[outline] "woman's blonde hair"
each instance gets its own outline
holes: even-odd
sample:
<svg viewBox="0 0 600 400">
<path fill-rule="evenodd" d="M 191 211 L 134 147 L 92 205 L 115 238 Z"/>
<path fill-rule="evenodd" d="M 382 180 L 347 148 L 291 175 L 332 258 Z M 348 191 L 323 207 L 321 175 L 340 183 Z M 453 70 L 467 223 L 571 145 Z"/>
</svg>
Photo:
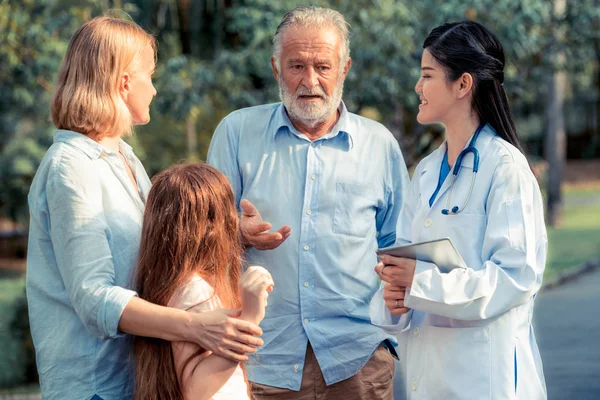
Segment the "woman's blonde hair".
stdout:
<svg viewBox="0 0 600 400">
<path fill-rule="evenodd" d="M 126 70 L 133 74 L 138 67 L 137 63 L 148 44 L 152 47 L 156 59 L 157 46 L 155 38 L 133 22 L 108 16 L 94 18 L 81 26 L 72 37 L 60 69 L 57 86 L 51 104 L 51 115 L 53 123 L 57 128 L 70 130 L 85 134 L 96 134 L 98 139 L 107 136 L 126 136 L 132 134 L 133 126 L 131 115 L 119 92 L 120 79 Z"/>
</svg>

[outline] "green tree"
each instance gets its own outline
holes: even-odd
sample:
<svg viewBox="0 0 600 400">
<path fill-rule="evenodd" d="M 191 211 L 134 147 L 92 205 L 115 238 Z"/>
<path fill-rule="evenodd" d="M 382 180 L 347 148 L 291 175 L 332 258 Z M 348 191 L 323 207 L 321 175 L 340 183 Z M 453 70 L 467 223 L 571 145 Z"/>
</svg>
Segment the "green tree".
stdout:
<svg viewBox="0 0 600 400">
<path fill-rule="evenodd" d="M 25 221 L 27 217 L 27 202 L 26 197 L 35 172 L 43 155 L 52 142 L 52 126 L 49 116 L 49 105 L 56 76 L 70 37 L 81 24 L 114 4 L 108 1 L 92 0 L 79 1 L 69 0 L 60 1 L 46 0 L 2 0 L 0 4 L 0 87 L 0 214 L 15 220 Z M 132 12 L 135 8 L 127 6 Z"/>
<path fill-rule="evenodd" d="M 158 69 L 155 81 L 158 93 L 153 106 L 151 124 L 137 129 L 138 133 L 131 141 L 151 174 L 181 159 L 204 159 L 215 125 L 231 111 L 243 107 L 278 101 L 278 89 L 271 70 L 272 37 L 284 13 L 304 1 L 240 0 L 133 0 L 129 1 L 89 0 L 0 0 L 0 188 L 0 213 L 16 218 L 26 216 L 25 194 L 41 156 L 51 142 L 48 103 L 58 67 L 70 36 L 82 22 L 112 7 L 125 9 L 138 23 L 155 34 L 159 41 Z M 507 55 L 505 86 L 517 119 L 518 130 L 532 153 L 541 154 L 546 125 L 545 118 L 549 78 L 558 67 L 568 75 L 568 92 L 565 97 L 567 132 L 590 132 L 588 155 L 600 153 L 599 48 L 597 0 L 568 1 L 564 19 L 553 18 L 552 3 L 544 0 L 446 0 L 399 1 L 389 0 L 316 0 L 313 4 L 339 9 L 351 25 L 351 53 L 353 65 L 346 82 L 344 98 L 349 109 L 377 119 L 389 128 L 400 142 L 407 161 L 412 164 L 439 142 L 443 130 L 439 126 L 423 127 L 416 123 L 417 99 L 413 88 L 418 77 L 422 42 L 431 29 L 443 22 L 473 19 L 481 22 L 497 33 L 504 45 Z M 553 36 L 558 25 L 565 31 L 565 65 L 557 66 L 553 61 L 557 46 Z"/>
</svg>

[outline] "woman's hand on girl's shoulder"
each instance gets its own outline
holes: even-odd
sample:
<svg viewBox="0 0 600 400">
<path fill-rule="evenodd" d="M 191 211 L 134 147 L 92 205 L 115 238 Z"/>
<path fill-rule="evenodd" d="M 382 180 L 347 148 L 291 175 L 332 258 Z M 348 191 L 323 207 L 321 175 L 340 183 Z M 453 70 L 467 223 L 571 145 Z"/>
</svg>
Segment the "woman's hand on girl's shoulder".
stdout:
<svg viewBox="0 0 600 400">
<path fill-rule="evenodd" d="M 239 318 L 259 324 L 265 316 L 265 309 L 267 304 L 268 292 L 273 290 L 274 283 L 270 273 L 264 268 L 260 266 L 251 266 L 245 271 L 240 280 L 240 289 L 242 304 L 242 314 Z"/>
</svg>

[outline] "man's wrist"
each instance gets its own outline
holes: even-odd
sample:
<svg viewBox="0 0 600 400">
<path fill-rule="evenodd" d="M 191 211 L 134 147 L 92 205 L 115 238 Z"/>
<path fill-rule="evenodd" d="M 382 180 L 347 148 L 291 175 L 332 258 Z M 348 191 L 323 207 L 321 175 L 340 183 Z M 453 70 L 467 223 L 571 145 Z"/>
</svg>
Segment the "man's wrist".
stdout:
<svg viewBox="0 0 600 400">
<path fill-rule="evenodd" d="M 241 243 L 244 250 L 254 247 L 246 237 L 246 236 L 242 231 L 240 235 L 241 237 Z"/>
</svg>

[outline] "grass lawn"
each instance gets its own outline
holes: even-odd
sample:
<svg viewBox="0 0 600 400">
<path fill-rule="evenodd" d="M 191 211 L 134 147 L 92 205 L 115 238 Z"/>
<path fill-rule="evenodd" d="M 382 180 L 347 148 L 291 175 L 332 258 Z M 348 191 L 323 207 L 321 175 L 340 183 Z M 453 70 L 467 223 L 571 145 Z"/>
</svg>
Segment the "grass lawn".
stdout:
<svg viewBox="0 0 600 400">
<path fill-rule="evenodd" d="M 596 187 L 589 188 L 578 188 L 566 189 L 564 193 L 564 201 L 563 218 L 561 226 L 557 228 L 548 228 L 549 242 L 549 251 L 544 280 L 549 281 L 555 278 L 560 273 L 572 268 L 579 267 L 588 260 L 594 258 L 600 258 L 600 188 Z"/>
</svg>

